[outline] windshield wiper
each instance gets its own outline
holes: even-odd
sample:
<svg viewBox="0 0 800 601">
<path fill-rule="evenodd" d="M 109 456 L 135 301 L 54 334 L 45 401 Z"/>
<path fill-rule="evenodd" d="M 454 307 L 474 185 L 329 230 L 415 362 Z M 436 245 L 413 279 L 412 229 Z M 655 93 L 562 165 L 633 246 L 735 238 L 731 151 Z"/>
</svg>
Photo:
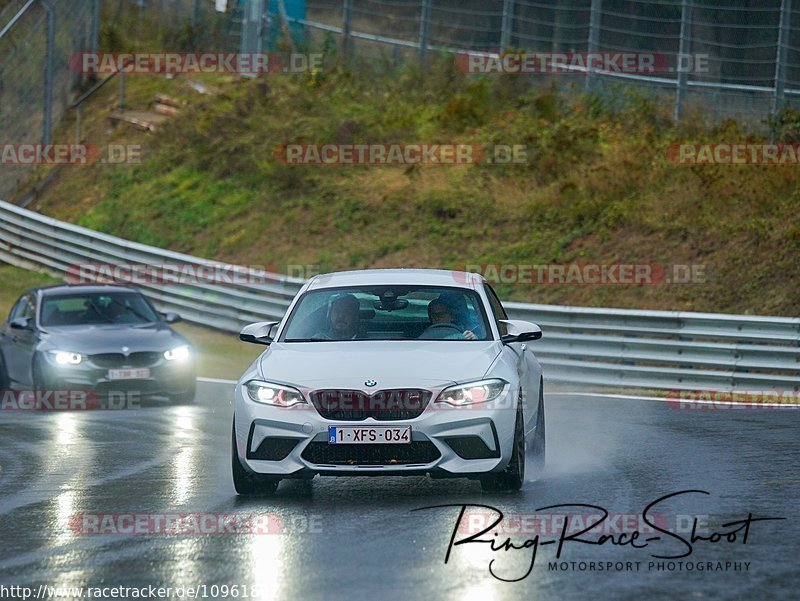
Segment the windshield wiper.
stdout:
<svg viewBox="0 0 800 601">
<path fill-rule="evenodd" d="M 89 306 L 91 307 L 98 316 L 110 323 L 115 323 L 114 320 L 104 313 L 104 311 L 96 304 L 94 300 L 90 298 L 88 301 Z"/>
</svg>

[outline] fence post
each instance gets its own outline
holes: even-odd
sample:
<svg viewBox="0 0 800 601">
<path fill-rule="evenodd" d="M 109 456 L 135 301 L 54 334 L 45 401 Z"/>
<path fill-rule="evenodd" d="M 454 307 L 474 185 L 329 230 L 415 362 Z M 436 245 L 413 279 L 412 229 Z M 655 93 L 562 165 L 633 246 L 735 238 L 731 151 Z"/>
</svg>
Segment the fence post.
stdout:
<svg viewBox="0 0 800 601">
<path fill-rule="evenodd" d="M 428 32 L 430 16 L 431 2 L 433 0 L 422 0 L 420 20 L 419 47 L 419 60 L 420 66 L 424 68 L 428 43 Z"/>
<path fill-rule="evenodd" d="M 40 0 L 40 4 L 43 6 L 47 13 L 47 36 L 44 79 L 45 79 L 44 91 L 43 114 L 44 112 L 42 141 L 45 146 L 51 143 L 52 131 L 52 113 L 54 65 L 55 39 L 55 14 L 53 9 L 47 0 Z"/>
<path fill-rule="evenodd" d="M 501 53 L 502 52 L 506 51 L 510 45 L 513 27 L 514 9 L 514 0 L 504 0 L 503 6 L 502 23 L 500 46 Z"/>
<path fill-rule="evenodd" d="M 76 133 L 75 144 L 80 144 L 81 140 L 81 124 L 82 110 L 82 106 L 80 103 L 76 108 Z"/>
<path fill-rule="evenodd" d="M 589 34 L 587 48 L 588 53 L 597 53 L 599 50 L 600 30 L 602 7 L 602 0 L 592 0 L 591 4 L 590 13 Z M 593 87 L 593 79 L 591 61 L 588 61 L 586 76 L 585 87 L 587 91 L 591 91 Z"/>
<path fill-rule="evenodd" d="M 100 18 L 100 0 L 93 0 L 92 5 L 92 17 L 90 35 L 91 52 L 96 53 L 99 51 L 99 40 Z"/>
<path fill-rule="evenodd" d="M 344 0 L 343 7 L 342 46 L 342 51 L 344 56 L 347 57 L 350 55 L 352 42 L 351 37 L 352 13 L 352 0 Z"/>
<path fill-rule="evenodd" d="M 201 4 L 201 0 L 194 0 L 194 3 L 192 19 L 192 26 L 195 27 L 199 26 L 201 15 L 202 9 Z"/>
<path fill-rule="evenodd" d="M 244 17 L 242 23 L 243 31 L 241 52 L 248 53 L 261 52 L 263 47 L 263 28 L 264 6 L 264 0 L 246 0 L 244 7 Z"/>
<path fill-rule="evenodd" d="M 682 67 L 683 63 L 683 57 L 688 55 L 690 48 L 691 11 L 691 5 L 689 0 L 682 0 L 680 38 L 677 62 L 676 98 L 675 102 L 674 119 L 676 122 L 680 121 L 683 101 L 686 93 L 688 74 Z"/>
<path fill-rule="evenodd" d="M 771 130 L 772 143 L 774 143 L 776 134 L 775 127 L 775 121 L 778 113 L 783 107 L 785 91 L 786 65 L 787 61 L 791 16 L 792 4 L 791 0 L 782 0 L 781 5 L 781 13 L 778 37 L 774 87 L 772 98 L 770 115 L 772 123 Z"/>
</svg>

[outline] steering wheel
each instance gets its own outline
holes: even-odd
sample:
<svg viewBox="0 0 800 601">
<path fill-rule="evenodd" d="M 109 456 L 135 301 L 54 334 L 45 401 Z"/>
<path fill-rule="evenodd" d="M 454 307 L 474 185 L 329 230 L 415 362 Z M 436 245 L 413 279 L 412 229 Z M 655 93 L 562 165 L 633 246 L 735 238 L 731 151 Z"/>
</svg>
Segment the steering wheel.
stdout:
<svg viewBox="0 0 800 601">
<path fill-rule="evenodd" d="M 452 329 L 456 331 L 460 334 L 463 334 L 462 329 L 456 325 L 451 323 L 436 323 L 428 326 L 427 330 L 441 329 L 448 328 Z"/>
</svg>

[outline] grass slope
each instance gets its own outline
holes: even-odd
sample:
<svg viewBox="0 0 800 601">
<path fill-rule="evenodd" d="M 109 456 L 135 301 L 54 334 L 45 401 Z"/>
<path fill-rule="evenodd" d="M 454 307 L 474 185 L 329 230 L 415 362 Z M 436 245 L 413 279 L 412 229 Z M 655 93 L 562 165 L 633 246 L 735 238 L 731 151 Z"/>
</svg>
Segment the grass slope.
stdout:
<svg viewBox="0 0 800 601">
<path fill-rule="evenodd" d="M 576 305 L 796 315 L 800 306 L 795 287 L 800 278 L 800 173 L 797 166 L 677 166 L 666 160 L 667 147 L 675 142 L 760 141 L 731 122 L 710 128 L 693 119 L 676 130 L 669 114 L 647 99 L 615 95 L 613 108 L 602 98 L 563 94 L 553 87 L 532 88 L 520 77 L 467 77 L 446 60 L 433 65 L 425 76 L 413 67 L 394 68 L 381 63 L 343 67 L 331 58 L 321 72 L 298 76 L 273 75 L 255 80 L 206 77 L 221 93 L 204 97 L 190 91 L 185 80 L 148 76 L 128 77 L 128 107 L 145 109 L 156 92 L 167 92 L 188 104 L 158 135 L 110 129 L 104 120 L 116 94 L 111 85 L 85 110 L 88 141 L 146 144 L 141 165 L 100 165 L 64 168 L 34 207 L 56 217 L 149 244 L 233 262 L 270 265 L 281 272 L 287 265 L 312 264 L 322 271 L 365 267 L 416 266 L 453 268 L 467 264 L 622 263 L 705 264 L 707 283 L 635 286 L 497 285 L 501 296 L 515 300 Z M 274 147 L 289 142 L 413 142 L 527 145 L 529 161 L 526 165 L 413 166 L 289 166 L 275 159 Z M 63 138 L 70 136 L 72 124 L 64 124 Z"/>
</svg>

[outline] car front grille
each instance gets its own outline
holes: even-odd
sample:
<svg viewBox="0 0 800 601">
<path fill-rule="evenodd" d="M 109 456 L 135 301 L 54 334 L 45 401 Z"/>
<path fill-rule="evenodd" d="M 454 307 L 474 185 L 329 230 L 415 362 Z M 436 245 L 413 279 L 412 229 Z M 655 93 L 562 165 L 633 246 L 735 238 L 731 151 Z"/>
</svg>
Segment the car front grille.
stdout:
<svg viewBox="0 0 800 601">
<path fill-rule="evenodd" d="M 106 353 L 91 355 L 90 358 L 93 363 L 99 367 L 112 369 L 119 368 L 134 368 L 153 367 L 159 360 L 162 353 L 154 352 L 135 352 L 128 355 L 121 353 Z"/>
<path fill-rule="evenodd" d="M 360 390 L 334 389 L 315 390 L 310 395 L 311 401 L 322 417 L 329 420 L 362 421 L 369 417 L 381 421 L 391 421 L 413 419 L 421 415 L 431 399 L 432 393 L 426 389 L 407 388 L 380 390 L 370 394 Z"/>
<path fill-rule="evenodd" d="M 326 442 L 312 442 L 303 450 L 302 457 L 308 462 L 318 465 L 380 465 L 384 466 L 416 464 L 428 464 L 439 458 L 440 454 L 433 443 L 429 441 L 413 441 L 407 444 L 330 444 Z"/>
</svg>

